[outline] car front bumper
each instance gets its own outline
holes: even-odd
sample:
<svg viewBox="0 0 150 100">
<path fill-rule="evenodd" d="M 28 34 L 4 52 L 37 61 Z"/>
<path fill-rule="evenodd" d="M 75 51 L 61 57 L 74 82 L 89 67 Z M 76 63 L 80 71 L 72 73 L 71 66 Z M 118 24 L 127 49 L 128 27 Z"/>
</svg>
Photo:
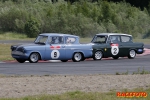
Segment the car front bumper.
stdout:
<svg viewBox="0 0 150 100">
<path fill-rule="evenodd" d="M 27 60 L 29 56 L 26 54 L 22 52 L 18 51 L 12 51 L 11 54 L 13 58 L 18 59 L 23 59 Z"/>
<path fill-rule="evenodd" d="M 141 54 L 145 52 L 145 50 L 143 49 L 137 49 L 137 54 Z"/>
</svg>

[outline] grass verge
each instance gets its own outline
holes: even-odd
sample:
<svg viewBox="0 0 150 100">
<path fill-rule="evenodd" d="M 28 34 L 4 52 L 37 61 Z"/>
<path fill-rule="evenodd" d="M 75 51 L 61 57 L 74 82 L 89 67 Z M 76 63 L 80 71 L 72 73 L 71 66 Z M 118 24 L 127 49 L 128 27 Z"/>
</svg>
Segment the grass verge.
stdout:
<svg viewBox="0 0 150 100">
<path fill-rule="evenodd" d="M 10 48 L 11 44 L 0 44 L 0 61 L 13 60 L 14 60 L 11 56 L 11 49 Z"/>
<path fill-rule="evenodd" d="M 28 38 L 27 35 L 20 33 L 4 32 L 6 33 L 2 32 L 0 32 L 0 40 L 33 40 L 36 38 Z M 146 44 L 150 44 L 150 39 L 133 39 L 134 42 L 142 42 Z M 83 43 L 90 43 L 92 39 L 93 38 L 80 38 L 80 42 Z"/>
<path fill-rule="evenodd" d="M 42 94 L 44 95 L 29 96 L 20 98 L 0 98 L 0 100 L 150 100 L 150 95 L 149 97 L 150 89 L 145 90 L 141 88 L 137 88 L 139 89 L 135 89 L 131 90 L 125 89 L 122 91 L 111 91 L 106 93 L 94 92 L 87 92 L 89 93 L 79 91 L 69 92 L 61 94 L 51 95 Z M 135 92 L 140 93 L 138 92 L 143 92 L 147 93 L 147 97 L 117 97 L 117 92 L 125 93 L 130 92 Z"/>
<path fill-rule="evenodd" d="M 0 33 L 0 40 L 33 40 L 33 38 L 28 38 L 27 35 L 19 33 L 6 32 L 4 33 Z"/>
<path fill-rule="evenodd" d="M 146 74 L 150 74 L 150 71 L 145 70 L 143 66 L 142 71 L 139 67 L 138 70 L 133 72 L 134 73 L 129 73 L 129 70 L 128 70 L 125 72 L 119 73 L 121 72 L 116 72 L 116 75 L 126 75 L 133 74 L 131 75 L 139 74 L 143 75 Z"/>
</svg>

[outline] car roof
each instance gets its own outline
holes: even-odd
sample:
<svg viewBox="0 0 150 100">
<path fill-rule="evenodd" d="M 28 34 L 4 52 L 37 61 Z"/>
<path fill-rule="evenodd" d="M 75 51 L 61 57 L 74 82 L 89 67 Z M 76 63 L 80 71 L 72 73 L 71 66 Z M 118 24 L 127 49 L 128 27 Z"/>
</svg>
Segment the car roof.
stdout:
<svg viewBox="0 0 150 100">
<path fill-rule="evenodd" d="M 79 36 L 69 34 L 57 33 L 41 33 L 43 34 L 38 34 L 40 35 L 53 36 L 68 36 L 79 37 Z"/>
<path fill-rule="evenodd" d="M 109 35 L 107 36 L 112 35 L 124 35 L 132 37 L 132 35 L 120 33 L 100 33 L 95 35 Z"/>
</svg>

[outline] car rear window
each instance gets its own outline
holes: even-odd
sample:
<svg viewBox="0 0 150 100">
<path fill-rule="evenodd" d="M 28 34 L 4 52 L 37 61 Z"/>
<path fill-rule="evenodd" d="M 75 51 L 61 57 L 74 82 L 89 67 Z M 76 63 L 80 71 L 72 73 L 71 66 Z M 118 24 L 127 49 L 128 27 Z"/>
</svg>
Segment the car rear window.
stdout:
<svg viewBox="0 0 150 100">
<path fill-rule="evenodd" d="M 66 44 L 74 44 L 76 40 L 76 38 L 74 37 L 66 37 Z"/>
<path fill-rule="evenodd" d="M 132 38 L 128 36 L 121 36 L 121 41 L 124 42 L 132 42 Z"/>
</svg>

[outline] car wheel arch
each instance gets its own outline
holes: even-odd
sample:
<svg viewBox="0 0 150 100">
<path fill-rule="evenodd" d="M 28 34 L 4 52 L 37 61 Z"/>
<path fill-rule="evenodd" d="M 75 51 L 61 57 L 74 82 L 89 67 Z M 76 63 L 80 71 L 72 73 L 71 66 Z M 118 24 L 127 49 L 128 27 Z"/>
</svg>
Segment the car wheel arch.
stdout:
<svg viewBox="0 0 150 100">
<path fill-rule="evenodd" d="M 93 53 L 94 55 L 94 52 L 101 51 L 103 55 L 101 56 L 104 57 L 104 51 L 101 49 L 95 49 Z"/>
<path fill-rule="evenodd" d="M 74 51 L 72 55 L 72 57 L 73 57 L 75 53 L 81 53 L 83 58 L 84 57 L 85 57 L 84 53 L 81 51 Z"/>
<path fill-rule="evenodd" d="M 134 50 L 137 54 L 137 49 L 135 48 L 131 48 L 131 50 L 130 48 L 128 52 L 131 52 L 129 51 Z"/>
<path fill-rule="evenodd" d="M 74 56 L 76 53 L 80 53 L 81 55 L 81 60 L 80 61 L 82 61 L 82 60 L 84 57 L 84 56 L 83 52 L 79 51 L 75 51 L 77 52 L 74 52 L 72 56 L 72 60 L 75 62 L 80 62 L 75 60 L 74 61 Z"/>
<path fill-rule="evenodd" d="M 101 60 L 104 56 L 103 51 L 101 50 L 97 50 L 93 52 L 93 59 L 96 60 Z"/>
<path fill-rule="evenodd" d="M 130 49 L 128 53 L 128 58 L 130 59 L 134 59 L 136 57 L 137 51 L 136 49 L 131 49 Z M 135 54 L 133 57 L 130 55 L 130 51 L 132 51 L 132 50 L 136 53 Z"/>
<path fill-rule="evenodd" d="M 30 55 L 34 53 L 38 53 L 39 57 L 39 60 L 42 60 L 42 57 L 40 53 L 36 51 L 32 52 L 31 52 L 29 56 L 30 58 Z"/>
</svg>

